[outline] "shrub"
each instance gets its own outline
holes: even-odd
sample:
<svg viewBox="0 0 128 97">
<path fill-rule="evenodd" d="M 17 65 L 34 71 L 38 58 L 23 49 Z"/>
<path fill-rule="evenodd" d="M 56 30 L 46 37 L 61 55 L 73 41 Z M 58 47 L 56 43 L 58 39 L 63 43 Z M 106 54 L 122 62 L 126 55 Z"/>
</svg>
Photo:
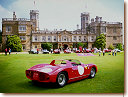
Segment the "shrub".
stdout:
<svg viewBox="0 0 128 97">
<path fill-rule="evenodd" d="M 6 46 L 7 48 L 11 48 L 12 52 L 13 51 L 19 52 L 22 51 L 22 46 L 20 38 L 16 35 L 12 36 L 7 36 Z"/>
<path fill-rule="evenodd" d="M 116 45 L 116 48 L 120 49 L 118 50 L 123 50 L 122 45 L 123 44 L 119 43 Z"/>
<path fill-rule="evenodd" d="M 41 47 L 44 49 L 48 49 L 46 50 L 50 51 L 52 47 L 52 43 L 42 43 Z"/>
<path fill-rule="evenodd" d="M 103 50 L 105 48 L 106 44 L 106 38 L 104 34 L 99 34 L 101 35 L 97 37 L 95 42 L 94 42 L 93 46 L 99 49 L 100 48 Z"/>
<path fill-rule="evenodd" d="M 111 43 L 108 48 L 109 49 L 113 50 L 114 48 L 114 47 Z"/>
</svg>

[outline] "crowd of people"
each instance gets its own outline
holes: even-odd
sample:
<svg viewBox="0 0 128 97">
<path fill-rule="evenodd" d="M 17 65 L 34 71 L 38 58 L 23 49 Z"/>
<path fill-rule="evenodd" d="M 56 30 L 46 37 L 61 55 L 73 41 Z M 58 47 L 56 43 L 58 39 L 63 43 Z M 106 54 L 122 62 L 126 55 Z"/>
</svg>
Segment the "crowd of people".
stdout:
<svg viewBox="0 0 128 97">
<path fill-rule="evenodd" d="M 6 47 L 5 51 L 5 55 L 7 55 L 8 51 L 10 56 L 11 52 L 11 48 L 7 49 Z"/>
<path fill-rule="evenodd" d="M 117 51 L 115 50 L 111 50 L 111 52 L 108 52 L 108 55 L 116 56 L 117 55 Z M 103 56 L 105 56 L 105 52 L 106 53 L 104 49 L 103 51 L 99 51 L 99 55 L 100 57 L 102 52 L 103 52 Z"/>
<path fill-rule="evenodd" d="M 117 51 L 115 50 L 111 50 L 111 52 L 108 52 L 108 55 L 117 56 Z M 11 48 L 7 49 L 6 47 L 5 50 L 5 54 L 6 56 L 8 52 L 9 54 L 10 55 L 12 51 Z M 102 52 L 100 48 L 98 51 L 99 52 L 99 56 L 101 56 L 102 53 L 104 57 L 105 56 L 105 52 L 106 54 L 105 50 L 105 48 Z M 70 49 L 72 48 L 68 48 L 66 49 L 76 52 L 74 51 L 78 49 L 77 48 L 73 48 L 73 50 Z M 53 49 L 51 48 L 50 52 L 53 53 Z M 37 54 L 39 54 L 39 49 L 37 49 Z M 87 50 L 85 48 L 81 50 Z M 93 52 L 94 54 L 95 52 L 95 48 Z M 97 50 L 97 49 L 96 48 L 96 50 Z"/>
</svg>

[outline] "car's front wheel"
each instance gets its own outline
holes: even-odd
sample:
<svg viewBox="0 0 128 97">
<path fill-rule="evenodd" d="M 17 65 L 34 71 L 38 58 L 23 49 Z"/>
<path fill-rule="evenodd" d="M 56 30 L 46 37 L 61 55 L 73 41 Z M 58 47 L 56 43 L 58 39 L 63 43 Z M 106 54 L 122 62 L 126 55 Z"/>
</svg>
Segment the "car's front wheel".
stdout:
<svg viewBox="0 0 128 97">
<path fill-rule="evenodd" d="M 66 74 L 64 72 L 60 72 L 57 77 L 57 80 L 56 81 L 58 86 L 61 87 L 65 86 L 67 82 Z"/>
<path fill-rule="evenodd" d="M 96 73 L 96 72 L 95 68 L 91 68 L 90 77 L 90 78 L 94 78 Z"/>
</svg>

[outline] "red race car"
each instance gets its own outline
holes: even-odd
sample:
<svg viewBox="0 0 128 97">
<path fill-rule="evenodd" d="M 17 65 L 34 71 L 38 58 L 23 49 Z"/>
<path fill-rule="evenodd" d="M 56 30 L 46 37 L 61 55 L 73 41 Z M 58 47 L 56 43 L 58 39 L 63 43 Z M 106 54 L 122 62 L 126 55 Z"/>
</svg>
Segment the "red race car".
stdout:
<svg viewBox="0 0 128 97">
<path fill-rule="evenodd" d="M 26 71 L 26 77 L 31 80 L 39 82 L 43 82 L 48 83 L 50 82 L 58 84 L 57 85 L 57 86 L 62 87 L 66 85 L 66 83 L 68 83 L 79 80 L 89 77 L 92 78 L 94 78 L 97 71 L 97 66 L 94 64 L 84 64 L 79 61 L 79 60 L 72 59 L 68 59 L 66 60 L 54 60 L 49 64 L 39 64 L 34 66 L 27 70 Z"/>
<path fill-rule="evenodd" d="M 83 51 L 86 53 L 90 53 L 94 51 L 93 50 L 87 49 Z"/>
<path fill-rule="evenodd" d="M 56 49 L 52 52 L 54 52 L 54 54 L 60 54 L 60 50 L 58 49 Z"/>
<path fill-rule="evenodd" d="M 105 52 L 110 52 L 112 51 L 108 49 L 104 49 Z"/>
<path fill-rule="evenodd" d="M 68 49 L 67 49 L 63 51 L 65 52 L 63 53 L 68 53 L 68 54 L 72 52 Z"/>
<path fill-rule="evenodd" d="M 80 50 L 76 50 L 75 53 L 80 53 Z"/>
</svg>

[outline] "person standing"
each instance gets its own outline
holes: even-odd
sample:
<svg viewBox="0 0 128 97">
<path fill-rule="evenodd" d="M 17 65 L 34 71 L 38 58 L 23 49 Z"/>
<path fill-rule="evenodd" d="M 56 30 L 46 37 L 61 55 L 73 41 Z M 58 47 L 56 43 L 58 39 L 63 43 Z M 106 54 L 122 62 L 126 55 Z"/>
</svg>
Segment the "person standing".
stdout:
<svg viewBox="0 0 128 97">
<path fill-rule="evenodd" d="M 105 56 L 105 51 L 103 49 L 103 56 Z"/>
<path fill-rule="evenodd" d="M 115 49 L 115 57 L 117 55 L 117 51 Z"/>
<path fill-rule="evenodd" d="M 52 54 L 53 50 L 51 47 L 51 52 Z"/>
<path fill-rule="evenodd" d="M 37 55 L 39 53 L 39 49 L 37 47 Z"/>
<path fill-rule="evenodd" d="M 9 56 L 11 53 L 11 49 L 9 47 Z"/>
<path fill-rule="evenodd" d="M 99 51 L 99 56 L 101 56 L 101 51 Z"/>
<path fill-rule="evenodd" d="M 7 47 L 5 50 L 5 55 L 7 55 Z"/>
<path fill-rule="evenodd" d="M 114 51 L 113 49 L 112 54 L 114 57 Z"/>
</svg>

